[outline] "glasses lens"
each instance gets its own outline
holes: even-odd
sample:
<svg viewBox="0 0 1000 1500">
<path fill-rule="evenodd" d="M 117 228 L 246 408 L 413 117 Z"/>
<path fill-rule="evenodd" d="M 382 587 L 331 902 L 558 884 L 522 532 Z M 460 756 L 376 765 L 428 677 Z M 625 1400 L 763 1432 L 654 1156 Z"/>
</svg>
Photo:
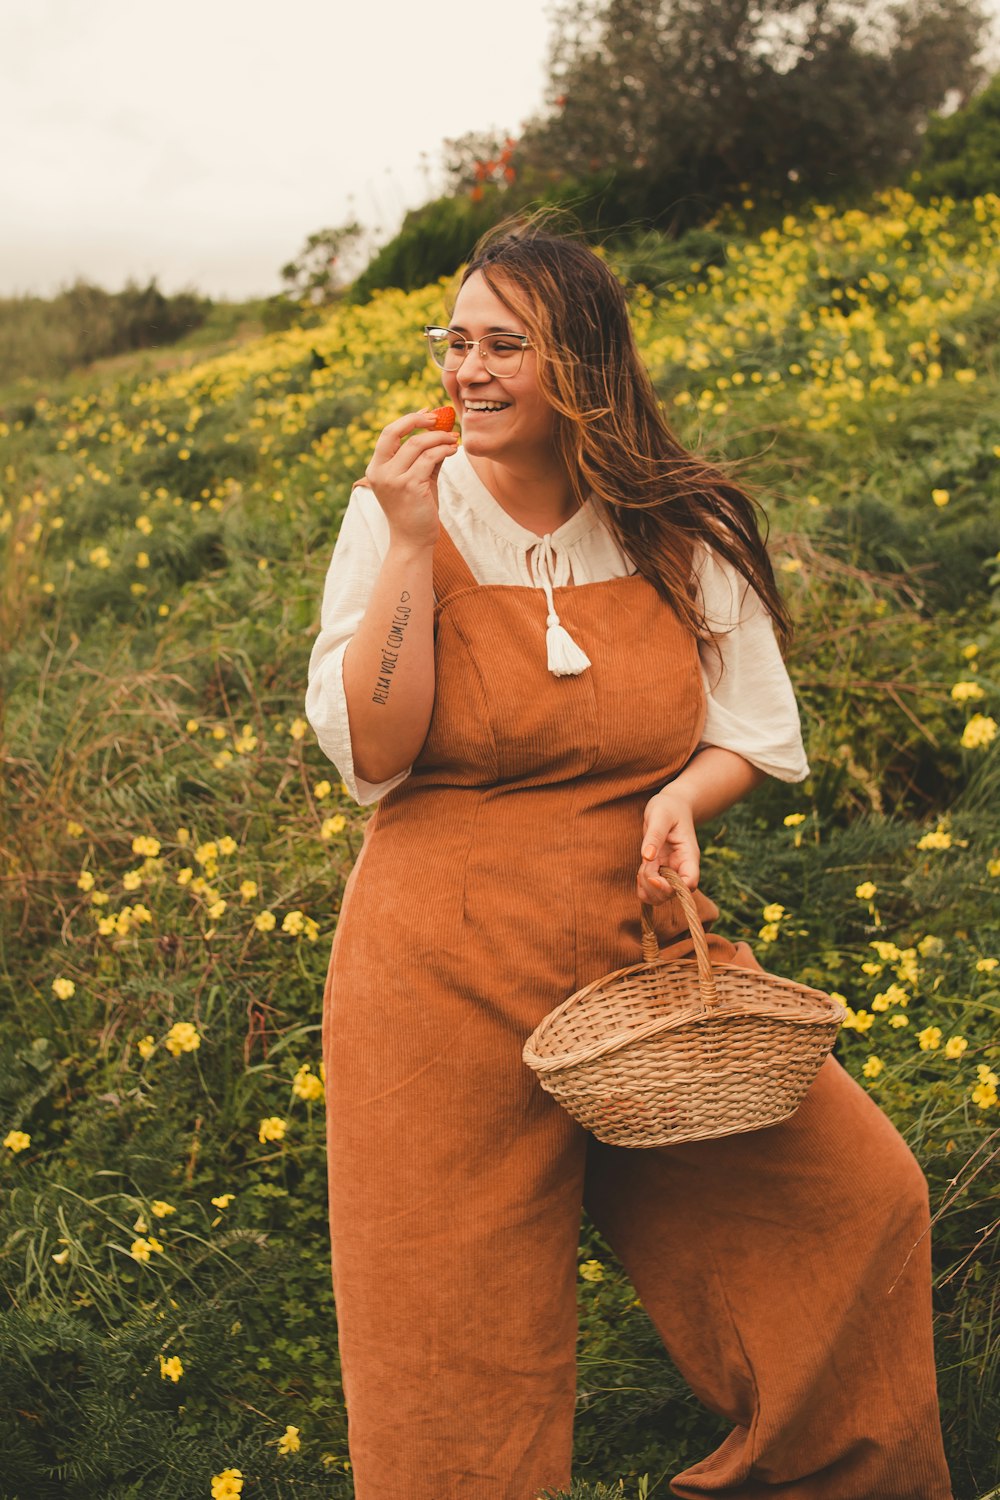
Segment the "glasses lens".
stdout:
<svg viewBox="0 0 1000 1500">
<path fill-rule="evenodd" d="M 524 346 L 520 338 L 512 335 L 496 334 L 481 339 L 480 348 L 483 362 L 488 372 L 499 377 L 517 374 L 522 362 Z"/>
<path fill-rule="evenodd" d="M 432 359 L 439 367 L 445 367 L 451 346 L 455 343 L 455 337 L 446 330 L 431 328 L 425 331 Z"/>
</svg>

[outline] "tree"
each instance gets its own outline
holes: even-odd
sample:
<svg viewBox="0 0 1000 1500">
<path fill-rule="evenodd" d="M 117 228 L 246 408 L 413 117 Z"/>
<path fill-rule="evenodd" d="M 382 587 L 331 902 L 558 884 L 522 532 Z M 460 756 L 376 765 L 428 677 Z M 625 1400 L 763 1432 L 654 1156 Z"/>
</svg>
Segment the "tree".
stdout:
<svg viewBox="0 0 1000 1500">
<path fill-rule="evenodd" d="M 288 295 L 297 301 L 318 304 L 333 301 L 349 278 L 344 263 L 362 247 L 366 232 L 358 222 L 350 221 L 338 227 L 319 230 L 309 235 L 297 258 L 281 268 L 280 274 Z"/>
<path fill-rule="evenodd" d="M 918 179 L 914 185 L 922 195 L 945 194 L 958 198 L 969 198 L 989 192 L 1000 192 L 1000 73 L 966 107 L 946 116 L 932 115 L 926 134 Z"/>
<path fill-rule="evenodd" d="M 716 203 L 751 188 L 780 196 L 830 195 L 878 186 L 898 177 L 916 158 L 926 117 L 950 95 L 968 98 L 980 77 L 976 58 L 986 18 L 976 0 L 734 0 L 562 0 L 555 10 L 546 110 L 523 130 L 516 164 L 529 173 L 543 172 L 547 162 L 582 180 L 607 171 L 632 184 L 631 202 L 640 218 L 656 205 L 687 221 L 701 216 L 706 202 Z"/>
</svg>

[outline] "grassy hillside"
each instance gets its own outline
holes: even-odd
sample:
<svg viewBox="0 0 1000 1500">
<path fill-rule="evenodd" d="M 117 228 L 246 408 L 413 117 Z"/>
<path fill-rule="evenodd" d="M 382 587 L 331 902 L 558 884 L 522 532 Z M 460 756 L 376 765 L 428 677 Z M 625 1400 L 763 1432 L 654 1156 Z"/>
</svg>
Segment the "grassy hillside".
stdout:
<svg viewBox="0 0 1000 1500">
<path fill-rule="evenodd" d="M 227 1468 L 241 1471 L 245 1498 L 351 1495 L 328 1272 L 318 1027 L 327 945 L 363 825 L 302 719 L 305 673 L 327 561 L 349 491 L 383 423 L 438 396 L 418 330 L 444 313 L 443 286 L 335 309 L 321 326 L 278 333 L 160 373 L 119 362 L 101 384 L 50 386 L 0 406 L 4 806 L 0 837 L 0 1284 L 0 1492 L 10 1500 L 206 1497 Z M 1000 1061 L 1000 861 L 997 644 L 1000 638 L 999 199 L 921 206 L 898 192 L 844 216 L 820 210 L 751 239 L 734 231 L 723 266 L 701 266 L 632 299 L 641 342 L 675 426 L 688 443 L 732 461 L 764 495 L 772 520 L 772 554 L 799 628 L 790 666 L 800 697 L 813 775 L 802 787 L 770 786 L 705 833 L 705 879 L 731 935 L 749 937 L 766 966 L 840 992 L 851 1007 L 837 1053 L 902 1128 L 932 1183 L 940 1392 L 957 1498 L 972 1500 L 997 1484 L 1000 1372 L 995 1183 Z M 598 1496 L 598 1481 L 665 1497 L 669 1475 L 715 1444 L 720 1425 L 686 1393 L 614 1260 L 588 1228 L 581 1244 L 579 1496 Z"/>
</svg>

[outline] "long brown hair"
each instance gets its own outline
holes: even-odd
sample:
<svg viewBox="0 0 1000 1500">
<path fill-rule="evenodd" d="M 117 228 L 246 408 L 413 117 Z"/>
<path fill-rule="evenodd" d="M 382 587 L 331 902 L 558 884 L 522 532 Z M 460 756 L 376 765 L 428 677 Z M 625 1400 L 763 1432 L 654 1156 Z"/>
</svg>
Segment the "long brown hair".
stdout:
<svg viewBox="0 0 1000 1500">
<path fill-rule="evenodd" d="M 529 220 L 504 223 L 480 240 L 459 284 L 478 271 L 492 290 L 522 321 L 537 353 L 537 382 L 559 417 L 555 441 L 579 504 L 597 499 L 622 550 L 676 610 L 684 624 L 702 639 L 712 634 L 691 588 L 693 545 L 703 542 L 730 563 L 758 594 L 772 618 L 783 647 L 790 638 L 790 620 L 781 599 L 758 524 L 767 520 L 759 503 L 715 466 L 686 450 L 671 431 L 635 341 L 623 287 L 601 258 L 580 238 L 550 231 L 543 222 Z"/>
</svg>

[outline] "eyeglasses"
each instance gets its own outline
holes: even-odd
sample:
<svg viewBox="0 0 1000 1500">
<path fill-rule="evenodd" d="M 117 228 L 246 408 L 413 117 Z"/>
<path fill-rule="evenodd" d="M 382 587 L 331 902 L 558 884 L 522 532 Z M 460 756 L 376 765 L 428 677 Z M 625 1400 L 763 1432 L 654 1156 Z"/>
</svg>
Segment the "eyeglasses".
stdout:
<svg viewBox="0 0 1000 1500">
<path fill-rule="evenodd" d="M 478 347 L 481 361 L 488 374 L 501 378 L 515 376 L 521 368 L 525 349 L 533 347 L 529 342 L 527 335 L 508 333 L 493 333 L 476 340 L 467 339 L 450 329 L 430 326 L 424 329 L 432 359 L 442 370 L 453 371 L 459 369 L 473 346 Z"/>
</svg>

